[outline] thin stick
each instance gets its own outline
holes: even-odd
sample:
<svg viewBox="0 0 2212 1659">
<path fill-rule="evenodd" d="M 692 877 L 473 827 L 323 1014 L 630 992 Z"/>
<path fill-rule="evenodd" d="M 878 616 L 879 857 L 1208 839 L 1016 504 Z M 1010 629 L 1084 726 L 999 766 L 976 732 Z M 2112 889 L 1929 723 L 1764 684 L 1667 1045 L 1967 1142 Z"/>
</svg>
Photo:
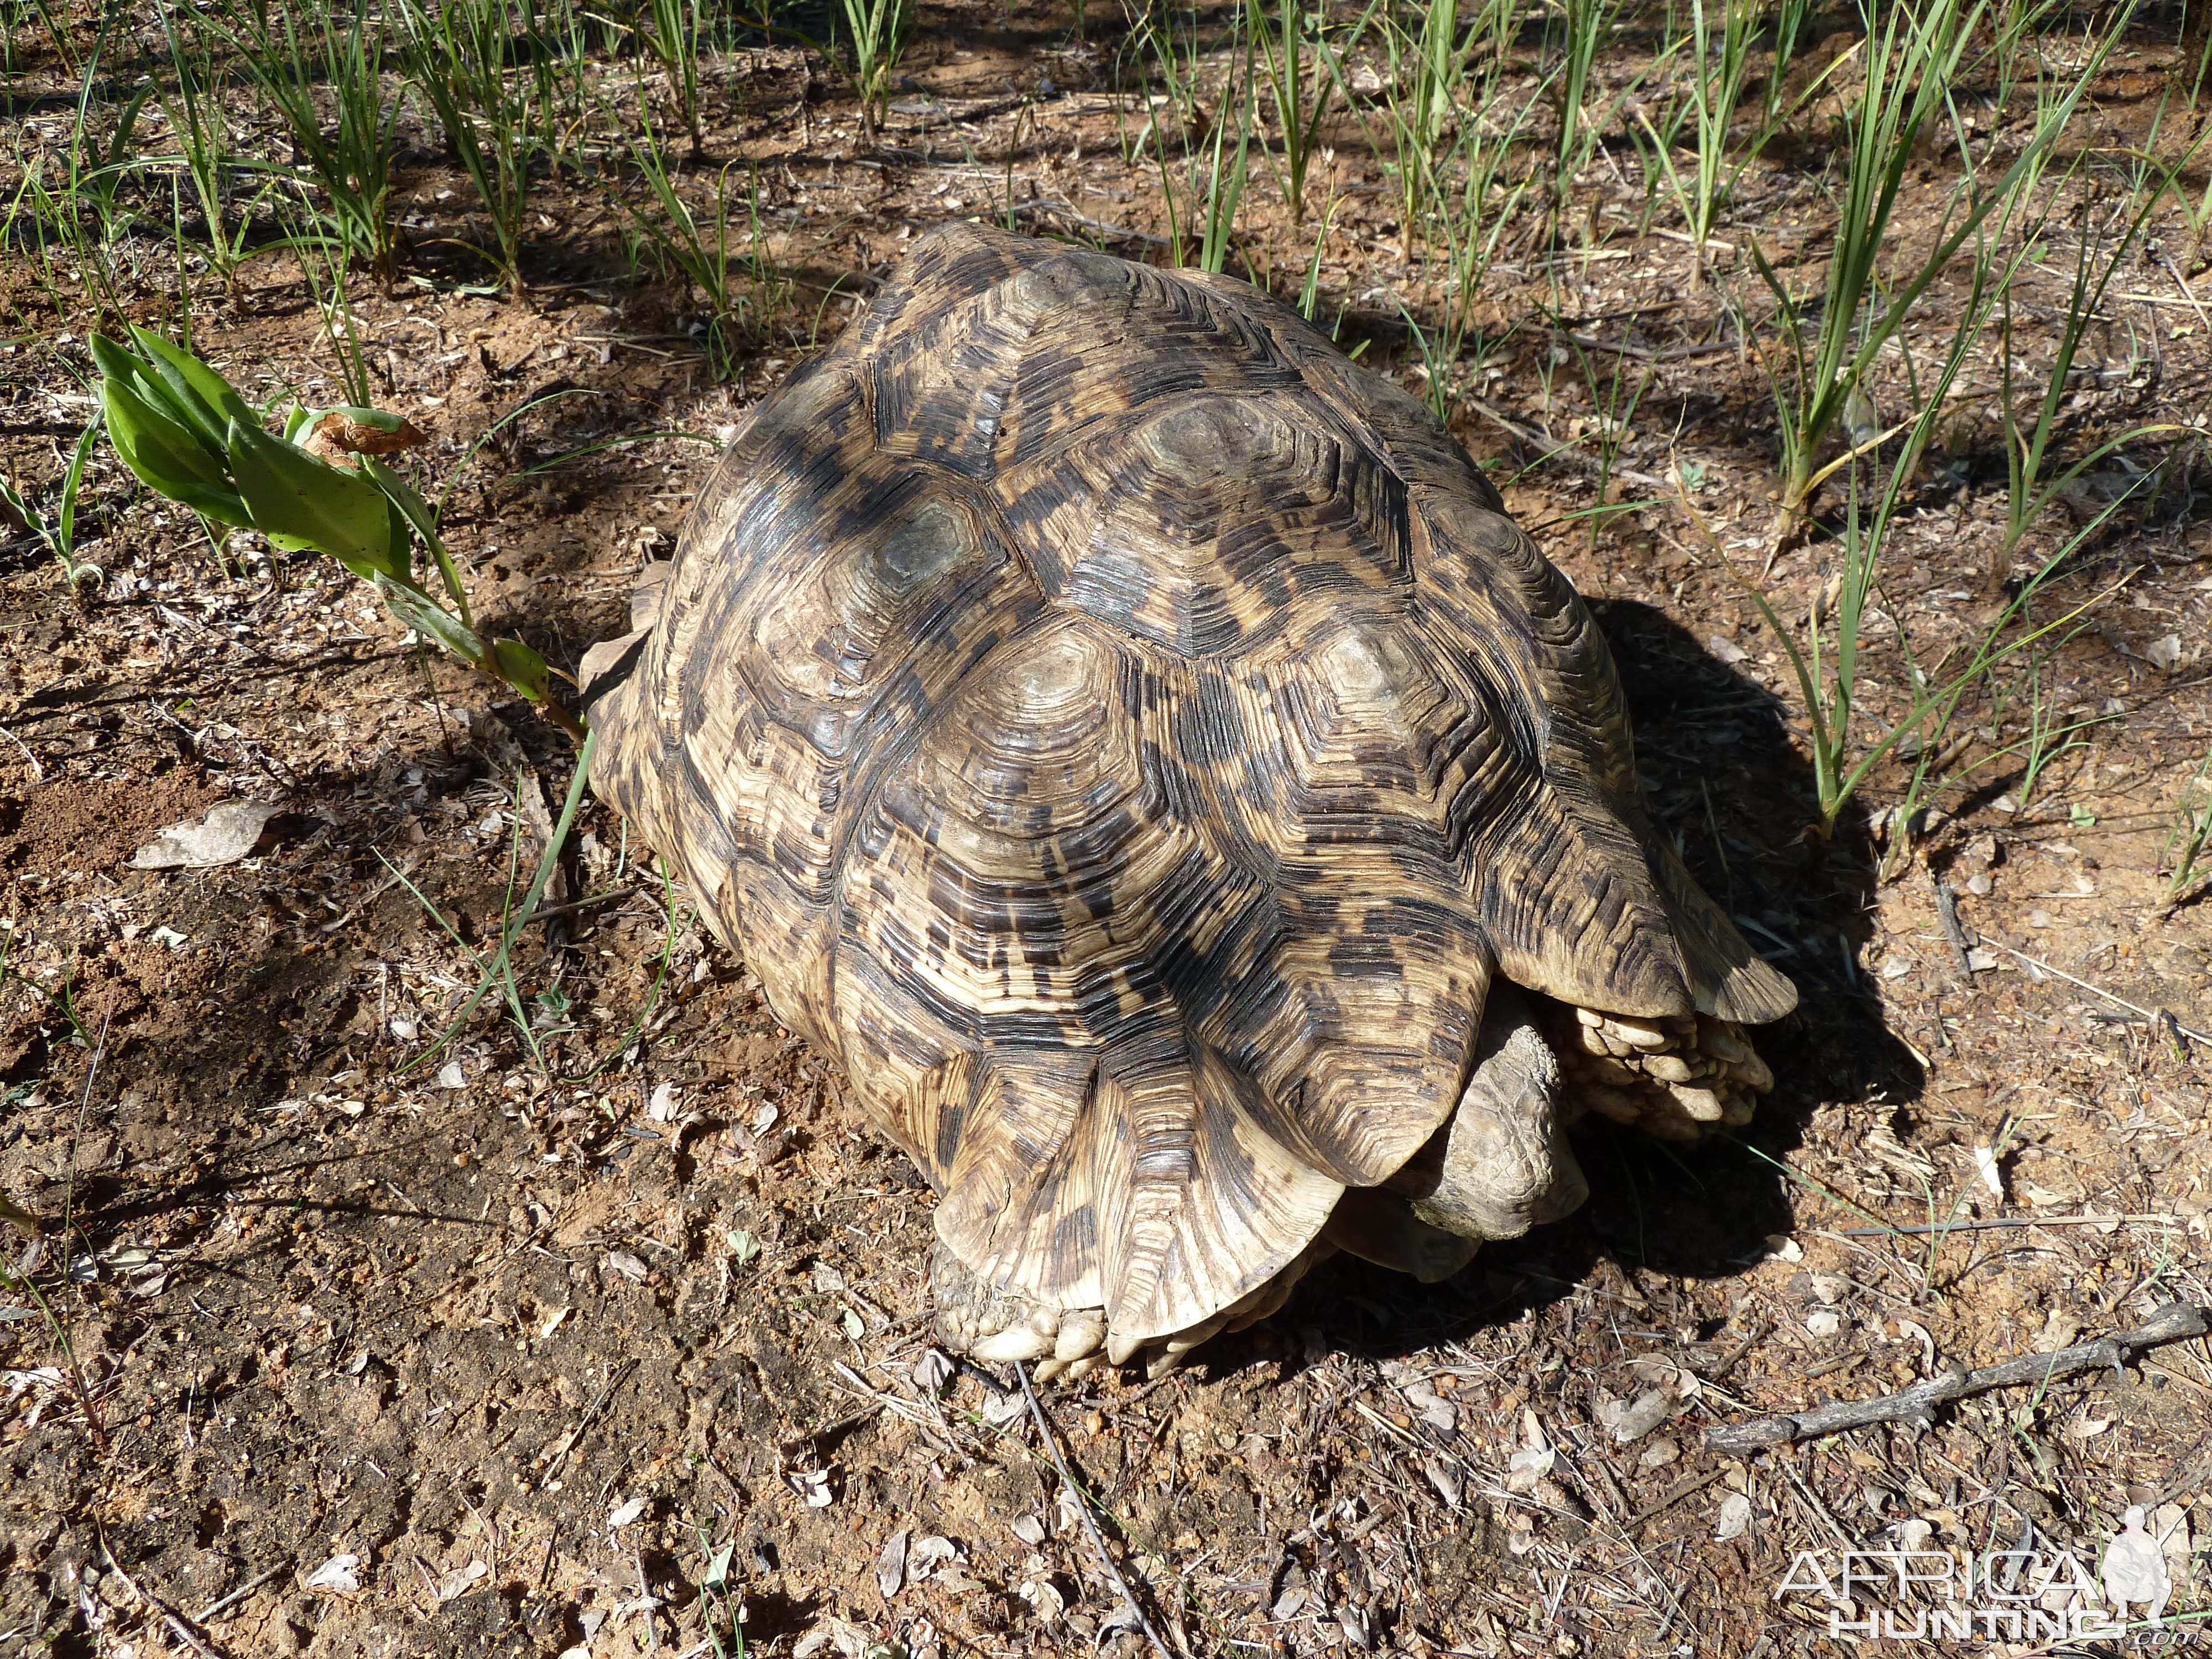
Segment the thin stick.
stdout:
<svg viewBox="0 0 2212 1659">
<path fill-rule="evenodd" d="M 2209 315 L 2178 267 L 2170 257 L 2161 252 L 2159 259 L 2173 277 L 2185 299 L 2197 313 L 2201 325 L 2212 331 L 2212 315 Z"/>
<path fill-rule="evenodd" d="M 1557 460 L 1571 463 L 1586 471 L 1604 471 L 1604 464 L 1596 457 L 1586 453 L 1569 443 L 1557 441 L 1536 428 L 1525 426 L 1482 398 L 1470 396 L 1463 401 L 1489 421 L 1523 443 L 1538 450 L 1537 462 Z M 1607 476 L 1649 489 L 1663 491 L 1668 488 L 1667 481 L 1626 467 L 1613 466 Z"/>
<path fill-rule="evenodd" d="M 198 1612 L 190 1621 L 195 1624 L 205 1624 L 244 1600 L 254 1591 L 283 1574 L 291 1564 L 288 1559 L 249 1580 Z"/>
<path fill-rule="evenodd" d="M 2149 1010 L 2116 995 L 2051 964 L 1984 935 L 1981 942 L 2007 952 L 2016 959 L 2056 976 L 2106 1001 L 2135 1013 L 2156 1025 L 2172 1018 L 2170 1012 Z M 2172 1030 L 2198 1042 L 2212 1043 L 2212 1036 L 2173 1022 Z"/>
<path fill-rule="evenodd" d="M 1662 362 L 1723 354 L 1738 349 L 1739 342 L 1730 340 L 1687 343 L 1656 348 L 1570 332 L 1569 338 L 1584 348 L 1648 362 Z"/>
<path fill-rule="evenodd" d="M 36 757 L 19 736 L 10 728 L 0 726 L 0 732 L 3 732 L 21 753 L 30 767 L 33 783 L 42 783 L 46 781 L 43 769 Z"/>
<path fill-rule="evenodd" d="M 149 1607 L 153 1610 L 179 1639 L 204 1659 L 222 1659 L 221 1656 L 197 1634 L 182 1618 L 138 1585 L 118 1561 L 107 1542 L 103 1529 L 100 1535 L 101 1552 L 110 1571 Z"/>
<path fill-rule="evenodd" d="M 1944 879 L 1930 872 L 1929 879 L 1943 932 L 1953 950 L 1964 987 L 1971 988 L 1974 983 L 1974 974 L 1970 955 L 1972 942 L 1966 933 L 1957 912 L 1954 895 Z"/>
<path fill-rule="evenodd" d="M 1106 222 L 1085 216 L 1065 202 L 1048 199 L 1018 204 L 1014 210 L 1017 217 L 1048 216 L 1059 218 L 1077 227 L 1111 239 L 1161 247 L 1170 246 L 1169 239 L 1150 233 Z"/>
<path fill-rule="evenodd" d="M 2081 1371 L 2124 1365 L 2133 1352 L 2206 1335 L 2205 1310 L 2192 1304 L 2175 1302 L 2160 1310 L 2145 1326 L 2100 1340 L 2066 1347 L 2046 1355 L 2028 1354 L 1969 1371 L 1954 1364 L 1939 1375 L 1899 1393 L 1868 1401 L 1839 1402 L 1801 1413 L 1778 1416 L 1707 1430 L 1707 1449 L 1724 1453 L 1747 1453 L 1880 1423 L 1930 1421 L 1933 1406 L 2000 1388 L 2040 1384 Z"/>
<path fill-rule="evenodd" d="M 568 914 L 614 903 L 635 896 L 640 889 L 633 885 L 612 890 L 608 892 L 550 906 L 540 906 L 525 917 L 520 926 L 526 927 Z"/>
<path fill-rule="evenodd" d="M 1107 1577 L 1136 1620 L 1158 1659 L 1172 1659 L 1171 1654 L 1109 1553 L 1103 1534 L 1068 1468 L 1056 1438 L 1033 1389 L 1026 1366 L 1018 1361 L 1014 1365 L 1032 1419 L 1080 1518 Z"/>
<path fill-rule="evenodd" d="M 556 1474 L 575 1447 L 590 1430 L 616 1390 L 637 1367 L 640 1362 L 633 1358 L 618 1366 L 580 1416 L 568 1442 L 552 1459 L 538 1480 L 539 1491 Z"/>
<path fill-rule="evenodd" d="M 2134 1224 L 2180 1224 L 2178 1217 L 2157 1214 L 2083 1215 L 2054 1217 L 2011 1217 L 1954 1221 L 1944 1224 L 1899 1224 L 1873 1228 L 1838 1230 L 1842 1237 L 1854 1237 L 1908 1235 L 1946 1234 L 1952 1231 L 2020 1227 Z"/>
</svg>

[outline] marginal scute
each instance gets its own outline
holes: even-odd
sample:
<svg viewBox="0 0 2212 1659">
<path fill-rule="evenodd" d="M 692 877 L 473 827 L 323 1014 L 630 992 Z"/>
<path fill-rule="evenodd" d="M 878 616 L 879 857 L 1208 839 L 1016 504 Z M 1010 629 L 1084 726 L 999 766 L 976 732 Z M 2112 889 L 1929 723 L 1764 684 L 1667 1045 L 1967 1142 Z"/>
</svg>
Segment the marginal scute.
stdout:
<svg viewBox="0 0 2212 1659">
<path fill-rule="evenodd" d="M 1786 1012 L 1793 995 L 1691 879 L 1645 814 L 1613 661 L 1589 612 L 1419 400 L 1353 365 L 1295 313 L 1231 278 L 1153 269 L 963 223 L 922 237 L 840 342 L 755 409 L 702 494 L 645 634 L 590 653 L 594 784 L 668 860 L 790 1028 L 842 1061 L 855 1097 L 940 1194 L 933 1270 L 946 1340 L 963 1351 L 1076 1372 L 1155 1342 L 1169 1364 L 1208 1334 L 1272 1313 L 1304 1269 L 1339 1247 L 1433 1278 L 1580 1195 L 1559 1123 L 1590 1109 L 1678 1135 L 1738 1121 L 1771 1078 L 1735 1025 Z"/>
<path fill-rule="evenodd" d="M 1418 488 L 1412 495 L 1419 529 L 1415 568 L 1425 620 L 1468 661 L 1537 715 L 1512 810 L 1492 814 L 1463 846 L 1462 859 L 1504 975 L 1566 1001 L 1651 1018 L 1705 1012 L 1729 1018 L 1772 1019 L 1794 1006 L 1794 994 L 1695 886 L 1649 819 L 1641 795 L 1624 701 L 1609 650 L 1590 613 L 1563 577 L 1510 520 L 1461 494 Z"/>
<path fill-rule="evenodd" d="M 1317 1237 L 1343 1189 L 1291 1157 L 1251 1120 L 1250 1086 L 1205 1049 L 1141 1044 L 1085 1062 L 1006 1060 L 991 1065 L 937 1214 L 939 1237 L 987 1282 L 1009 1293 L 1066 1308 L 1103 1304 L 1108 1326 L 1127 1341 L 1156 1340 L 1202 1322 L 1267 1284 Z"/>
</svg>

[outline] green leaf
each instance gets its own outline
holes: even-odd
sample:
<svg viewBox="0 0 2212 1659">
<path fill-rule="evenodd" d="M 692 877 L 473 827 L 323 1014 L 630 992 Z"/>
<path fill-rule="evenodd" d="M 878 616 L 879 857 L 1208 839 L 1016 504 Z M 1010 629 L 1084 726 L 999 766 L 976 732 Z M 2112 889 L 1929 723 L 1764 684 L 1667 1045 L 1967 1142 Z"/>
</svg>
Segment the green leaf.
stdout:
<svg viewBox="0 0 2212 1659">
<path fill-rule="evenodd" d="M 472 617 L 458 570 L 437 532 L 435 513 L 406 478 L 372 455 L 360 456 L 361 471 L 387 495 L 394 507 L 429 549 L 447 592 L 465 625 L 472 625 Z"/>
<path fill-rule="evenodd" d="M 218 487 L 228 481 L 224 468 L 191 434 L 161 410 L 155 409 L 124 380 L 111 379 L 101 381 L 99 395 L 118 452 L 131 469 L 145 483 L 165 494 L 175 495 L 172 483 Z"/>
<path fill-rule="evenodd" d="M 394 550 L 392 514 L 385 495 L 370 480 L 327 465 L 256 425 L 234 419 L 228 429 L 228 451 L 233 477 L 257 530 L 336 556 L 364 578 L 380 573 L 405 578 L 404 549 Z"/>
<path fill-rule="evenodd" d="M 132 473 L 149 487 L 220 522 L 240 526 L 252 522 L 243 501 L 231 487 L 228 473 L 211 459 L 189 432 L 153 409 L 123 381 L 104 380 L 99 392 L 115 450 Z"/>
<path fill-rule="evenodd" d="M 484 665 L 489 653 L 482 638 L 410 582 L 379 572 L 370 577 L 391 614 L 401 623 L 435 641 L 455 656 L 474 665 Z"/>
<path fill-rule="evenodd" d="M 64 560 L 70 560 L 74 550 L 75 515 L 86 463 L 103 421 L 97 416 L 84 428 L 76 445 L 65 477 L 59 504 L 57 525 L 58 550 Z"/>
<path fill-rule="evenodd" d="M 133 380 L 146 372 L 146 366 L 132 356 L 119 343 L 103 335 L 94 334 L 88 343 L 96 366 L 106 379 L 126 382 Z"/>
<path fill-rule="evenodd" d="M 702 1589 L 726 1595 L 730 1568 L 737 1545 L 732 1542 L 725 1545 L 714 1553 L 700 1583 Z"/>
<path fill-rule="evenodd" d="M 542 656 L 526 644 L 515 639 L 501 639 L 493 647 L 499 674 L 506 682 L 532 702 L 544 702 L 550 694 L 550 669 Z"/>
<path fill-rule="evenodd" d="M 343 405 L 313 411 L 311 418 L 319 420 L 323 415 L 335 413 L 355 423 L 387 433 L 396 433 L 408 424 L 404 416 L 386 411 L 355 405 Z"/>
<path fill-rule="evenodd" d="M 203 422 L 214 447 L 222 448 L 228 427 L 233 422 L 259 428 L 258 417 L 221 375 L 198 359 L 159 336 L 133 324 L 131 331 L 134 340 L 147 355 L 153 370 L 179 403 L 179 413 L 193 415 L 196 426 Z"/>
<path fill-rule="evenodd" d="M 413 580 L 412 547 L 406 520 L 396 504 L 386 500 L 388 543 L 392 550 L 391 561 L 400 574 L 411 583 Z"/>
</svg>

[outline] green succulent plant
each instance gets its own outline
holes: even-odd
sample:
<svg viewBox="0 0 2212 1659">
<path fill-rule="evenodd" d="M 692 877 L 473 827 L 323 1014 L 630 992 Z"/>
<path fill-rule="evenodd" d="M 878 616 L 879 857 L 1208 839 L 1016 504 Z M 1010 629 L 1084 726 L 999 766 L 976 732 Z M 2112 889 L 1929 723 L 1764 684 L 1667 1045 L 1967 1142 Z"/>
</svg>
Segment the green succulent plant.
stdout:
<svg viewBox="0 0 2212 1659">
<path fill-rule="evenodd" d="M 145 329 L 132 325 L 131 348 L 95 335 L 90 347 L 102 377 L 99 392 L 108 432 L 120 458 L 142 483 L 218 523 L 258 531 L 281 549 L 325 553 L 374 586 L 394 618 L 542 707 L 554 721 L 580 741 L 584 728 L 551 695 L 552 670 L 538 653 L 517 639 L 488 640 L 477 630 L 457 568 L 437 534 L 435 515 L 418 491 L 380 457 L 420 443 L 422 436 L 399 416 L 365 407 L 291 408 L 278 436 L 220 374 L 186 351 Z M 415 579 L 414 543 L 419 538 L 435 566 L 444 600 Z"/>
</svg>

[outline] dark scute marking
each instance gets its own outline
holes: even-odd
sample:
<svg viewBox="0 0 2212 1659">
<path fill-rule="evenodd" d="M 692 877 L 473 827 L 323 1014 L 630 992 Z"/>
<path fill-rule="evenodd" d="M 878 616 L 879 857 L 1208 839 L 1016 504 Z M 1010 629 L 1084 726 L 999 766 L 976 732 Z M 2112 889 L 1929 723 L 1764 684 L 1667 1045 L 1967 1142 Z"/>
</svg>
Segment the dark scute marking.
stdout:
<svg viewBox="0 0 2212 1659">
<path fill-rule="evenodd" d="M 1081 1261 L 1089 1260 L 1099 1248 L 1100 1238 L 1097 1216 L 1093 1206 L 1086 1201 L 1060 1218 L 1053 1231 L 1051 1249 L 1057 1259 L 1063 1261 Z M 1096 1106 L 1086 1101 L 1086 1109 L 1096 1110 Z"/>
<path fill-rule="evenodd" d="M 957 1159 L 961 1135 L 971 1103 L 955 1103 L 948 1102 L 939 1105 L 935 1142 L 931 1150 L 934 1180 L 941 1182 L 941 1173 L 953 1168 Z"/>
<path fill-rule="evenodd" d="M 1195 1139 L 1205 1151 L 1205 1173 L 1223 1189 L 1222 1201 L 1226 1205 L 1247 1200 L 1254 1194 L 1257 1170 L 1237 1133 L 1237 1120 L 1230 1099 L 1211 1092 L 1203 1097 Z M 1255 1091 L 1250 1090 L 1249 1080 L 1232 1073 L 1241 1093 L 1255 1097 L 1248 1105 L 1257 1103 Z"/>
</svg>

